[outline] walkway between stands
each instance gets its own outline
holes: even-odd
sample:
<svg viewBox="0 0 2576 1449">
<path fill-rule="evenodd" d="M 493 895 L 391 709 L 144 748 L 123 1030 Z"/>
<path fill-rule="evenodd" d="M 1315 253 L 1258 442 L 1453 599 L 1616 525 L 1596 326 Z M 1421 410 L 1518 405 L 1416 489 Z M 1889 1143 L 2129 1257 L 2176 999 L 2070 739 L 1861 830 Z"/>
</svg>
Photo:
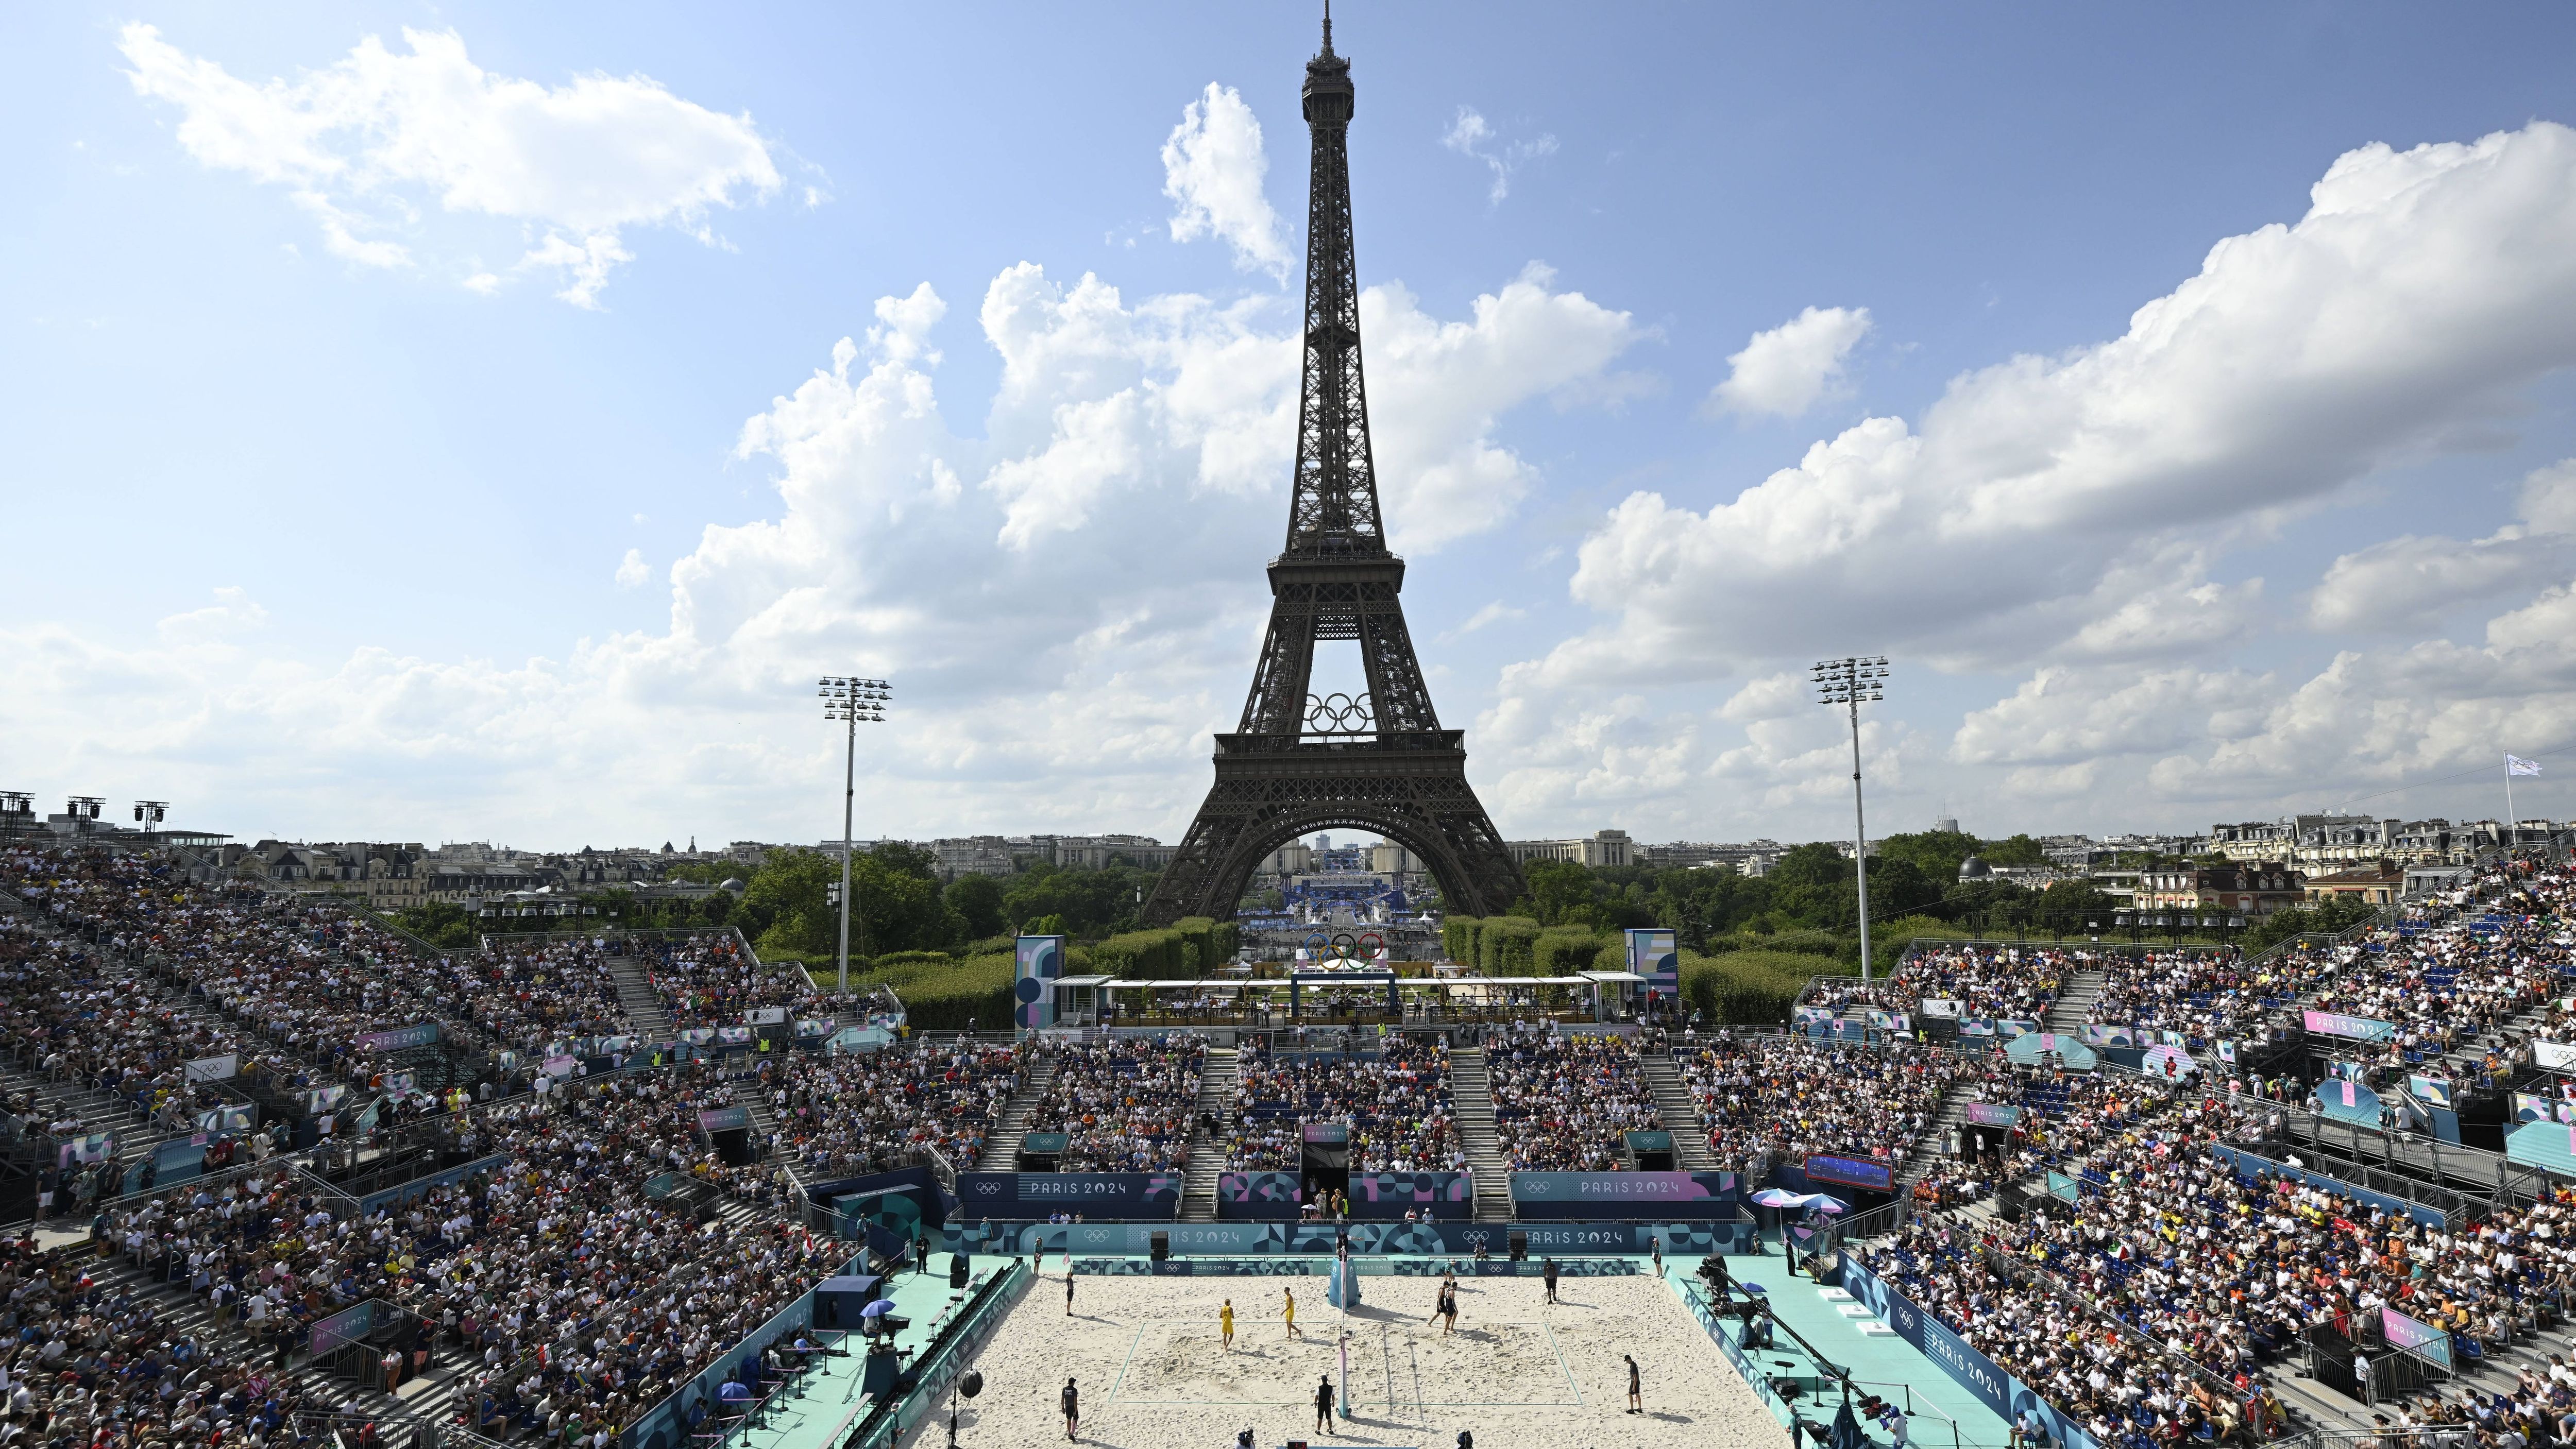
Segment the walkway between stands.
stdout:
<svg viewBox="0 0 2576 1449">
<path fill-rule="evenodd" d="M 1913 1449 L 1950 1449 L 1955 1421 L 1958 1445 L 2001 1447 L 2010 1442 L 2010 1426 L 1975 1395 L 1895 1333 L 1865 1334 L 1862 1326 L 1879 1321 L 1847 1298 L 1805 1276 L 1789 1277 L 1782 1257 L 1728 1256 L 1725 1261 L 1735 1282 L 1762 1284 L 1775 1318 L 1852 1376 L 1856 1392 L 1873 1393 L 1901 1407 L 1915 1405 L 1908 1433 Z M 1818 1390 L 1814 1362 L 1787 1333 L 1776 1333 L 1774 1348 L 1752 1350 L 1749 1356 L 1768 1373 L 1795 1376 L 1804 1387 L 1798 1405 L 1804 1417 L 1830 1419 L 1840 1402 L 1839 1389 Z M 1686 1278 L 1697 1265 L 1677 1260 L 1667 1262 L 1668 1275 Z M 1871 1424 L 1872 1438 L 1884 1440 L 1886 1431 Z M 1728 1323 L 1727 1330 L 1740 1337 L 1740 1324 Z"/>
<path fill-rule="evenodd" d="M 837 1331 L 825 1330 L 817 1336 L 848 1352 L 820 1359 L 819 1367 L 777 1395 L 757 1422 L 741 1429 L 724 1441 L 725 1449 L 833 1449 L 873 1409 L 875 1401 L 861 1388 L 866 1362 L 863 1342 L 854 1332 L 844 1339 Z M 952 1294 L 945 1271 L 918 1273 L 904 1271 L 890 1279 L 894 1315 L 909 1322 L 895 1337 L 900 1363 L 908 1370 L 924 1355 L 945 1325 Z M 985 1259 L 975 1278 L 976 1289 L 1008 1259 Z M 934 1254 L 932 1261 L 940 1270 L 946 1267 L 946 1254 Z M 960 1308 L 973 1299 L 972 1288 L 956 1304 Z"/>
</svg>

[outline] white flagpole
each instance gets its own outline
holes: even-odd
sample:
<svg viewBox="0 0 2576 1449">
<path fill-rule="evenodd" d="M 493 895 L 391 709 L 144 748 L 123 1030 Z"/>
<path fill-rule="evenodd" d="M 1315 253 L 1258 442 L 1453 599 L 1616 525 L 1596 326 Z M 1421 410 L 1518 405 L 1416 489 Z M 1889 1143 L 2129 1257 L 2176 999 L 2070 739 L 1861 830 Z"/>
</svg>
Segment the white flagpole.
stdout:
<svg viewBox="0 0 2576 1449">
<path fill-rule="evenodd" d="M 2513 758 L 2508 752 L 2505 762 L 2505 781 L 2508 800 L 2508 836 L 2505 844 L 2508 852 L 2512 849 L 2515 838 L 2518 834 L 2518 821 L 2515 816 L 2510 783 L 2513 776 Z"/>
</svg>

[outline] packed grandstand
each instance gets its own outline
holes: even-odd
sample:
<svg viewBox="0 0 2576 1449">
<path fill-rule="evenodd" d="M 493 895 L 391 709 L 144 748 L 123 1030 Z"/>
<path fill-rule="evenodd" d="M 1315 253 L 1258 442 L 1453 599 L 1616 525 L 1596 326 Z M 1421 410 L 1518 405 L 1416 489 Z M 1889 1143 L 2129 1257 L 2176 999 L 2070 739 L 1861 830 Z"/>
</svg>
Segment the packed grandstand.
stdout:
<svg viewBox="0 0 2576 1449">
<path fill-rule="evenodd" d="M 2409 1076 L 2439 1071 L 2463 1093 L 2532 1087 L 2532 1042 L 2569 1031 L 2572 872 L 2532 861 L 2489 866 L 2416 908 L 2269 953 L 1954 943 L 1915 950 L 1893 981 L 1822 983 L 1801 1006 L 1914 1013 L 1915 1031 L 1839 1034 L 1675 1021 L 1658 1030 L 1569 1030 L 1548 1021 L 1313 1043 L 1283 1034 L 1135 1033 L 1048 1041 L 922 1033 L 859 1052 L 773 1036 L 676 1049 L 750 1022 L 850 1014 L 797 970 L 768 969 L 735 935 L 494 937 L 483 949 L 440 952 L 332 903 L 188 882 L 145 852 L 0 849 L 0 1082 L 25 1190 L 1 1261 L 12 1419 L 69 1444 L 116 1437 L 299 1443 L 416 1374 L 439 1381 L 428 1410 L 494 1438 L 565 1443 L 626 1428 L 860 1250 L 810 1208 L 808 1187 L 903 1167 L 1006 1169 L 1029 1134 L 1063 1134 L 1062 1172 L 1299 1171 L 1311 1124 L 1346 1126 L 1350 1170 L 1460 1173 L 1487 1152 L 1508 1171 L 1628 1171 L 1631 1133 L 1673 1132 L 1685 1164 L 1772 1182 L 1818 1156 L 1883 1164 L 1898 1201 L 1851 1252 L 2109 1446 L 2279 1432 L 2287 1423 L 2267 1376 L 2370 1315 L 2394 1309 L 2437 1328 L 2463 1364 L 2514 1364 L 2562 1320 L 2576 1276 L 2576 1202 L 2526 1181 L 2416 1217 L 2282 1166 L 2309 1078 L 2255 1070 L 2217 1045 L 2294 1042 L 2306 1010 L 2387 1025 L 2339 1053 L 2348 1076 L 2398 1095 Z M 2083 1071 L 1928 1027 L 1927 1001 L 1958 1018 L 2115 1029 L 2182 1048 L 2189 1071 Z M 2480 1442 L 2564 1442 L 2576 1371 L 2501 1377 L 2475 1411 Z M 372 1300 L 395 1326 L 363 1384 L 303 1358 L 315 1322 Z M 2406 1422 L 2441 1422 L 2457 1402 L 2391 1404 Z M 360 1200 L 410 1180 L 422 1186 L 361 1212 Z"/>
</svg>

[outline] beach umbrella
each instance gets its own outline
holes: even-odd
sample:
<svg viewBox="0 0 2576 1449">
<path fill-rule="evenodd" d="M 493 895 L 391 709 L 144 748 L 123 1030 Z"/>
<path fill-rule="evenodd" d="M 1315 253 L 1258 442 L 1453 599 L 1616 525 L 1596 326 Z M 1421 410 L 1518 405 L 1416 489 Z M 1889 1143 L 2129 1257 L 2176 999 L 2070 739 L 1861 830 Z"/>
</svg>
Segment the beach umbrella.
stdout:
<svg viewBox="0 0 2576 1449">
<path fill-rule="evenodd" d="M 1819 1193 L 1807 1196 L 1806 1205 L 1810 1211 L 1828 1214 L 1839 1214 L 1849 1211 L 1849 1205 L 1827 1194 Z"/>
<path fill-rule="evenodd" d="M 874 1318 L 893 1311 L 895 1307 L 893 1300 L 881 1298 L 868 1303 L 861 1311 L 862 1318 Z"/>
<path fill-rule="evenodd" d="M 1792 1207 L 1802 1205 L 1806 1200 L 1805 1196 L 1777 1188 L 1769 1188 L 1756 1193 L 1751 1200 L 1758 1205 L 1777 1207 Z"/>
</svg>

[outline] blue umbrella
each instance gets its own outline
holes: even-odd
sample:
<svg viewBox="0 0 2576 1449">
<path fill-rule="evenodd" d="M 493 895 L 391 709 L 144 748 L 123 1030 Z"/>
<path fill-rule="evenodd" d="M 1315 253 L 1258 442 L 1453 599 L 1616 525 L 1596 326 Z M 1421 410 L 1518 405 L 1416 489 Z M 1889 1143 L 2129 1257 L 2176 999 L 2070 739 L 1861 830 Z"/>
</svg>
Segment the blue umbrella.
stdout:
<svg viewBox="0 0 2576 1449">
<path fill-rule="evenodd" d="M 862 1318 L 873 1318 L 893 1311 L 895 1307 L 893 1300 L 880 1298 L 869 1303 L 861 1311 Z"/>
<path fill-rule="evenodd" d="M 1749 1295 L 1760 1295 L 1767 1294 L 1767 1288 L 1757 1283 L 1743 1282 L 1738 1285 Z"/>
</svg>

